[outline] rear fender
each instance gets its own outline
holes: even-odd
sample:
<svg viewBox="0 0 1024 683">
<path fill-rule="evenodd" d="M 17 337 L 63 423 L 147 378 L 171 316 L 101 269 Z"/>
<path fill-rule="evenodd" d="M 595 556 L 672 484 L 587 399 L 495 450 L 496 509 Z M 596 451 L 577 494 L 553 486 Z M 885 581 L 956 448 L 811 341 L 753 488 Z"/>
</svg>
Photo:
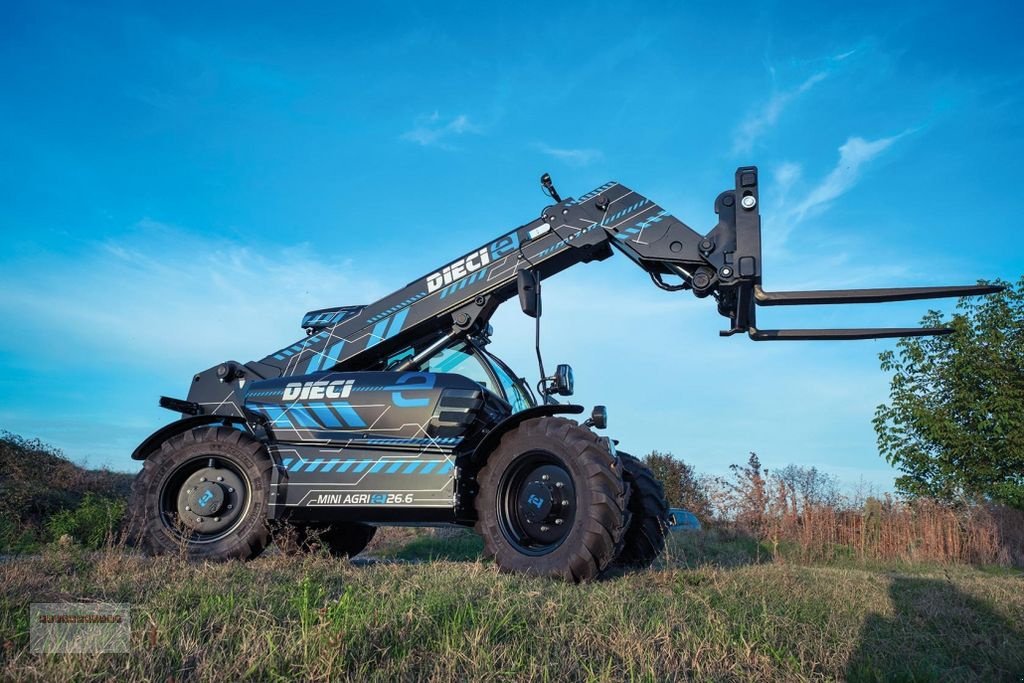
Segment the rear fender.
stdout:
<svg viewBox="0 0 1024 683">
<path fill-rule="evenodd" d="M 164 426 L 156 431 L 144 440 L 133 452 L 131 458 L 137 460 L 145 460 L 151 454 L 158 450 L 163 442 L 172 437 L 200 426 L 215 424 L 234 425 L 245 425 L 245 420 L 241 418 L 219 415 L 199 415 L 181 419 Z"/>
<path fill-rule="evenodd" d="M 486 461 L 487 456 L 497 447 L 498 442 L 504 434 L 513 429 L 523 422 L 533 418 L 563 414 L 580 414 L 584 412 L 584 407 L 576 404 L 547 404 L 526 409 L 522 411 L 515 413 L 497 424 L 481 441 L 474 450 L 472 458 L 474 462 L 482 463 Z"/>
</svg>

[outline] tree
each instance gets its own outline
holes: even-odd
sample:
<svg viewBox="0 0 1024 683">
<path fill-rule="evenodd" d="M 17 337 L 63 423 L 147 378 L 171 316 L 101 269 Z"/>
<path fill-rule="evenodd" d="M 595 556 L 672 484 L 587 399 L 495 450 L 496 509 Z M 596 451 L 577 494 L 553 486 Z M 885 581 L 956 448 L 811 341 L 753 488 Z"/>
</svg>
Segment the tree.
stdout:
<svg viewBox="0 0 1024 683">
<path fill-rule="evenodd" d="M 904 474 L 896 479 L 896 488 L 912 496 L 932 496 L 943 500 L 986 499 L 1024 509 L 1024 277 L 1015 285 L 1007 285 L 1003 292 L 987 296 L 961 299 L 951 320 L 945 320 L 940 312 L 932 311 L 922 320 L 927 327 L 952 327 L 956 332 L 948 336 L 901 339 L 895 350 L 880 353 L 882 371 L 891 372 L 890 402 L 877 407 L 874 423 L 881 454 Z"/>
<path fill-rule="evenodd" d="M 710 503 L 702 485 L 691 466 L 667 452 L 663 453 L 655 450 L 643 457 L 643 462 L 663 485 L 667 501 L 671 507 L 679 507 L 689 511 L 705 522 L 710 518 Z"/>
<path fill-rule="evenodd" d="M 730 505 L 733 509 L 736 522 L 759 534 L 764 530 L 768 499 L 767 482 L 768 470 L 762 466 L 756 453 L 751 452 L 746 465 L 731 464 L 730 469 L 733 474 L 733 482 L 724 482 L 731 497 Z"/>
</svg>

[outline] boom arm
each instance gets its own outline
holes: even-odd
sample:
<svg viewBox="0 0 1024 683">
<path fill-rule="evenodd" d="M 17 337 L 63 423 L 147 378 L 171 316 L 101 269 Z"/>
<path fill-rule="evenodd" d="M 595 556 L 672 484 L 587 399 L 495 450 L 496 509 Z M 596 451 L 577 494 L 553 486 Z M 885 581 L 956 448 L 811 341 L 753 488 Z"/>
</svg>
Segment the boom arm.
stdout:
<svg viewBox="0 0 1024 683">
<path fill-rule="evenodd" d="M 415 342 L 433 348 L 485 325 L 499 304 L 516 295 L 516 272 L 531 268 L 543 279 L 579 263 L 605 259 L 618 249 L 649 274 L 659 287 L 675 290 L 690 289 L 698 297 L 714 296 L 720 313 L 731 321 L 723 336 L 746 331 L 753 340 L 856 339 L 944 334 L 952 331 L 944 328 L 893 328 L 797 330 L 760 330 L 756 324 L 756 306 L 879 302 L 977 295 L 999 291 L 1001 287 L 984 285 L 954 287 L 768 292 L 761 287 L 761 243 L 757 168 L 744 166 L 736 171 L 735 188 L 721 193 L 714 202 L 718 224 L 704 237 L 647 198 L 618 183 L 610 182 L 577 199 L 569 198 L 547 207 L 540 217 L 505 234 L 371 305 L 314 311 L 302 323 L 311 330 L 307 338 L 247 366 L 263 377 L 302 374 L 333 368 L 356 370 L 374 366 Z M 678 278 L 678 284 L 669 284 L 664 277 Z"/>
</svg>

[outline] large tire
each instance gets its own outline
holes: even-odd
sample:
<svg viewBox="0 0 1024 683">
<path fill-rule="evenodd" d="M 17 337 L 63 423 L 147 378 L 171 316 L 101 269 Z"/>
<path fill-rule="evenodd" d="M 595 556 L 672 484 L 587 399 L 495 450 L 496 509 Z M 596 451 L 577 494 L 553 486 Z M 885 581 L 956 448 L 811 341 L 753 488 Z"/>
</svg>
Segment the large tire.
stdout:
<svg viewBox="0 0 1024 683">
<path fill-rule="evenodd" d="M 225 427 L 203 427 L 184 432 L 165 441 L 159 450 L 149 456 L 134 483 L 128 512 L 133 538 L 151 554 L 183 554 L 192 560 L 247 560 L 258 556 L 270 541 L 266 519 L 272 462 L 263 445 L 238 430 Z"/>
<path fill-rule="evenodd" d="M 351 558 L 362 552 L 374 537 L 377 527 L 367 524 L 351 522 L 337 522 L 329 524 L 308 524 L 302 523 L 286 525 L 281 531 L 275 533 L 275 540 L 282 552 L 289 555 L 316 552 L 322 548 L 335 558 Z"/>
<path fill-rule="evenodd" d="M 609 566 L 619 549 L 627 524 L 626 500 L 627 486 L 623 480 L 621 462 L 594 433 L 572 421 L 556 417 L 542 417 L 527 420 L 505 434 L 478 474 L 479 491 L 475 501 L 478 518 L 476 529 L 484 540 L 486 553 L 494 558 L 501 571 L 559 578 L 576 582 L 592 579 Z"/>
<path fill-rule="evenodd" d="M 624 468 L 624 479 L 630 484 L 630 493 L 627 506 L 631 516 L 625 535 L 621 552 L 615 560 L 617 566 L 646 567 L 651 565 L 664 548 L 668 528 L 669 506 L 665 497 L 663 485 L 641 461 L 628 453 L 617 451 Z"/>
</svg>

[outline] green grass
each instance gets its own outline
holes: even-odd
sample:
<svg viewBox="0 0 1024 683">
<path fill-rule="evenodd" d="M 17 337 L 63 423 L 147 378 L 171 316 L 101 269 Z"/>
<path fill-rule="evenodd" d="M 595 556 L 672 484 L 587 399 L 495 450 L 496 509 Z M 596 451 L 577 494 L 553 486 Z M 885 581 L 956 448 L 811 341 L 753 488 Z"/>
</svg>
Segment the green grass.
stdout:
<svg viewBox="0 0 1024 683">
<path fill-rule="evenodd" d="M 420 532 L 376 543 L 375 556 L 414 559 L 418 562 L 353 564 L 320 557 L 293 558 L 271 553 L 249 563 L 191 565 L 174 558 L 142 558 L 114 550 L 93 554 L 72 547 L 0 564 L 0 642 L 5 642 L 0 679 L 71 680 L 240 680 L 674 680 L 1020 680 L 1024 673 L 1024 584 L 1021 573 L 960 567 L 800 565 L 774 562 L 742 539 L 723 540 L 712 534 L 679 536 L 662 567 L 638 572 L 616 572 L 605 580 L 581 586 L 498 573 L 492 564 L 479 559 L 479 541 L 463 535 L 441 540 Z M 28 608 L 31 602 L 105 600 L 132 603 L 132 652 L 127 655 L 34 655 L 28 651 Z"/>
</svg>

